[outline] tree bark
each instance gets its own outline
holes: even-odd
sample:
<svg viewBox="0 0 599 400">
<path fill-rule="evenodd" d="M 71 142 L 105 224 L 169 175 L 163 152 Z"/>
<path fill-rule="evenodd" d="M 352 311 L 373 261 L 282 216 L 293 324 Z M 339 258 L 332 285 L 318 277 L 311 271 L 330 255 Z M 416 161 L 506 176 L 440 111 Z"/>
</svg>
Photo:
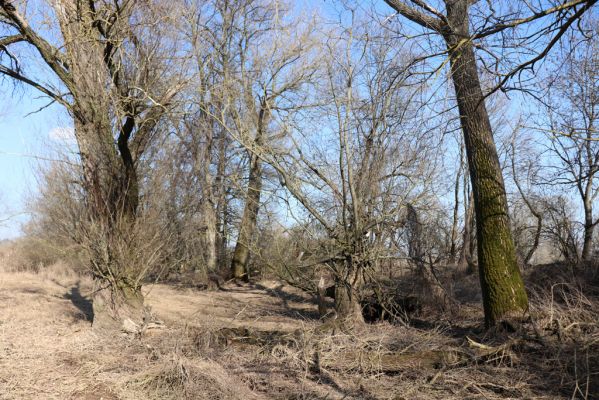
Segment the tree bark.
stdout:
<svg viewBox="0 0 599 400">
<path fill-rule="evenodd" d="M 587 262 L 591 260 L 593 247 L 594 222 L 593 217 L 593 206 L 589 190 L 588 196 L 584 200 L 584 234 L 583 247 L 581 257 L 582 262 Z"/>
<path fill-rule="evenodd" d="M 335 307 L 336 315 L 338 320 L 351 326 L 364 323 L 364 319 L 360 302 L 359 291 L 362 285 L 363 278 L 361 277 L 362 268 L 354 264 L 354 262 L 350 256 L 345 260 L 345 264 L 337 274 L 335 285 Z"/>
<path fill-rule="evenodd" d="M 217 234 L 216 238 L 217 258 L 217 263 L 219 268 L 225 268 L 226 259 L 227 237 L 227 191 L 225 175 L 226 171 L 227 156 L 226 155 L 227 139 L 226 134 L 222 132 L 219 139 L 217 174 L 215 180 L 215 185 L 217 192 L 216 216 L 217 220 L 216 228 Z"/>
<path fill-rule="evenodd" d="M 139 201 L 139 186 L 136 168 L 136 154 L 131 153 L 129 140 L 137 124 L 132 115 L 127 115 L 124 124 L 118 128 L 111 119 L 116 104 L 106 86 L 111 77 L 110 67 L 105 56 L 106 44 L 96 26 L 95 11 L 92 3 L 68 1 L 63 2 L 57 13 L 65 43 L 65 49 L 69 65 L 73 103 L 70 112 L 74 121 L 75 134 L 82 164 L 83 185 L 86 196 L 88 232 L 102 232 L 102 237 L 83 237 L 82 240 L 103 242 L 98 245 L 110 253 L 112 245 L 119 238 L 115 232 L 119 223 L 119 230 L 134 223 Z M 120 328 L 124 318 L 129 318 L 136 324 L 141 324 L 145 315 L 141 287 L 131 282 L 139 281 L 128 268 L 113 264 L 111 254 L 99 256 L 92 252 L 91 261 L 96 287 L 93 297 L 94 316 L 93 327 L 103 329 Z M 118 139 L 115 146 L 115 126 Z M 123 89 L 117 86 L 116 91 Z"/>
<path fill-rule="evenodd" d="M 256 229 L 262 188 L 262 164 L 260 159 L 254 150 L 250 157 L 250 167 L 247 191 L 245 204 L 231 266 L 232 277 L 236 279 L 248 279 L 247 267 L 250 259 L 250 249 Z M 254 146 L 259 149 L 262 145 L 264 140 L 264 133 L 268 111 L 266 105 L 262 105 L 258 117 L 258 126 L 254 142 Z"/>
<path fill-rule="evenodd" d="M 459 200 L 460 184 L 463 167 L 463 143 L 460 146 L 460 162 L 456 177 L 454 188 L 454 204 L 453 213 L 451 234 L 450 253 L 450 263 L 457 263 L 457 248 L 458 230 L 458 226 L 459 218 L 458 220 L 459 208 Z"/>
<path fill-rule="evenodd" d="M 469 1 L 460 0 L 453 2 L 447 2 L 447 16 L 452 31 L 444 33 L 450 58 L 451 70 L 465 142 L 473 191 L 477 226 L 477 240 L 478 260 L 485 315 L 485 323 L 487 327 L 493 326 L 502 320 L 521 317 L 528 310 L 528 301 L 522 278 L 517 264 L 515 250 L 510 228 L 505 187 L 493 137 L 492 130 L 479 79 L 473 45 L 469 38 L 469 20 L 468 9 Z"/>
<path fill-rule="evenodd" d="M 250 258 L 250 248 L 256 228 L 262 187 L 262 170 L 260 160 L 254 154 L 251 157 L 249 178 L 245 204 L 237 241 L 233 256 L 231 269 L 233 277 L 237 279 L 247 279 L 248 277 L 246 269 Z"/>
<path fill-rule="evenodd" d="M 473 236 L 473 230 L 475 230 L 474 221 L 474 217 L 473 196 L 467 184 L 467 177 L 465 174 L 464 179 L 464 199 L 467 199 L 464 204 L 464 227 L 460 257 L 458 261 L 458 267 L 462 270 L 469 274 L 474 273 L 474 270 L 472 256 L 474 251 Z"/>
<path fill-rule="evenodd" d="M 149 312 L 144 303 L 144 298 L 141 291 L 141 287 L 136 287 L 126 284 L 122 281 L 109 284 L 103 279 L 96 279 L 94 282 L 94 290 L 92 298 L 93 316 L 93 329 L 102 332 L 112 332 L 124 329 L 124 321 L 128 319 L 130 324 L 137 327 L 137 332 L 132 331 L 130 327 L 127 333 L 139 333 L 144 322 L 148 320 Z M 114 289 L 118 286 L 118 290 Z"/>
<path fill-rule="evenodd" d="M 206 267 L 209 272 L 214 272 L 217 267 L 217 219 L 216 212 L 214 208 L 214 204 L 212 200 L 204 200 L 204 211 L 203 213 L 205 229 L 204 239 L 205 245 L 205 257 Z"/>
<path fill-rule="evenodd" d="M 203 132 L 205 144 L 201 150 L 201 154 L 196 156 L 196 173 L 201 181 L 202 201 L 203 236 L 202 240 L 204 248 L 203 251 L 204 266 L 207 272 L 215 272 L 217 264 L 217 218 L 215 206 L 214 183 L 214 179 L 210 167 L 212 165 L 213 143 L 212 129 L 208 128 L 214 124 L 208 123 L 203 126 L 204 132 Z M 194 146 L 200 146 L 200 140 Z M 206 119 L 211 122 L 209 117 Z"/>
</svg>

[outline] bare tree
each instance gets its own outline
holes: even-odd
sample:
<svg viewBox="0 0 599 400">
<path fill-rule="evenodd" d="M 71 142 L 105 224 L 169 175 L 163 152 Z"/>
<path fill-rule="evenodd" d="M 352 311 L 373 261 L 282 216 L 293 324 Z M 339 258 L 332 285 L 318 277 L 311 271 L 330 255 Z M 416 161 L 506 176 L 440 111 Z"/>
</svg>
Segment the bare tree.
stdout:
<svg viewBox="0 0 599 400">
<path fill-rule="evenodd" d="M 539 32 L 551 33 L 552 37 L 537 56 L 520 64 L 504 75 L 497 88 L 501 87 L 508 79 L 545 56 L 568 29 L 595 1 L 573 1 L 546 8 L 541 4 L 526 4 L 516 8 L 516 12 L 502 14 L 503 8 L 496 9 L 491 5 L 478 5 L 475 14 L 470 13 L 473 2 L 466 0 L 444 1 L 436 7 L 421 1 L 386 0 L 387 4 L 408 20 L 441 37 L 445 43 L 448 57 L 465 140 L 474 197 L 477 227 L 478 261 L 479 265 L 486 325 L 491 327 L 504 319 L 509 319 L 525 312 L 528 307 L 527 297 L 516 261 L 508 214 L 506 193 L 489 117 L 485 104 L 485 99 L 478 74 L 475 50 L 475 43 L 497 35 L 504 35 L 521 25 L 528 24 L 555 15 L 554 20 L 541 27 L 537 33 L 525 38 L 538 38 Z"/>
<path fill-rule="evenodd" d="M 599 220 L 594 214 L 593 207 L 599 191 L 599 185 L 596 178 L 599 171 L 599 137 L 598 133 L 599 111 L 599 42 L 597 38 L 597 28 L 588 30 L 590 37 L 588 42 L 579 44 L 563 61 L 563 67 L 559 74 L 552 81 L 547 110 L 547 125 L 545 130 L 548 134 L 549 167 L 550 175 L 546 185 L 557 185 L 574 188 L 580 200 L 584 215 L 583 222 L 584 234 L 581 253 L 581 260 L 587 262 L 592 258 L 594 230 Z"/>
<path fill-rule="evenodd" d="M 535 192 L 534 187 L 538 186 L 541 172 L 542 166 L 539 160 L 541 158 L 539 153 L 534 151 L 533 146 L 530 139 L 519 137 L 518 133 L 521 129 L 518 125 L 514 130 L 511 141 L 509 158 L 512 178 L 515 184 L 518 193 L 524 205 L 534 220 L 534 227 L 525 221 L 518 221 L 513 219 L 514 230 L 516 239 L 521 237 L 521 240 L 516 240 L 517 247 L 526 249 L 523 259 L 525 265 L 530 265 L 534 255 L 539 247 L 542 238 L 544 214 L 542 196 Z M 522 219 L 526 220 L 528 216 L 524 216 Z"/>
<path fill-rule="evenodd" d="M 434 134 L 423 121 L 415 118 L 415 111 L 421 104 L 418 90 L 406 89 L 412 84 L 411 57 L 396 46 L 388 36 L 354 20 L 355 13 L 349 10 L 350 25 L 322 40 L 327 44 L 328 56 L 323 55 L 325 77 L 318 94 L 322 105 L 314 109 L 309 120 L 288 121 L 289 147 L 265 146 L 254 151 L 269 165 L 275 169 L 284 188 L 289 211 L 312 220 L 312 224 L 300 225 L 315 246 L 298 258 L 299 263 L 310 265 L 325 265 L 335 280 L 335 307 L 338 320 L 354 323 L 363 321 L 361 306 L 366 283 L 372 283 L 374 271 L 378 271 L 383 260 L 409 257 L 397 247 L 403 245 L 400 232 L 406 225 L 406 208 L 408 203 L 418 204 L 426 196 L 434 166 L 435 153 L 432 144 Z"/>
<path fill-rule="evenodd" d="M 153 135 L 155 126 L 169 108 L 179 88 L 175 72 L 165 60 L 176 53 L 176 41 L 169 35 L 160 6 L 124 1 L 118 2 L 61 0 L 50 2 L 52 26 L 58 36 L 44 35 L 39 18 L 27 19 L 26 4 L 9 1 L 0 1 L 0 14 L 3 33 L 2 43 L 5 53 L 9 54 L 8 63 L 0 66 L 0 73 L 35 88 L 66 108 L 73 119 L 81 164 L 88 224 L 87 233 L 106 235 L 104 242 L 106 246 L 90 253 L 92 269 L 98 286 L 94 292 L 95 326 L 111 326 L 128 314 L 139 323 L 143 313 L 143 300 L 139 275 L 142 271 L 114 265 L 110 256 L 98 258 L 104 250 L 110 252 L 115 242 L 110 236 L 117 225 L 123 230 L 127 224 L 134 224 L 139 206 L 140 184 L 136 168 Z M 53 73 L 59 84 L 43 80 L 43 74 L 30 77 L 10 49 L 16 43 L 24 43 L 32 47 L 39 57 Z"/>
<path fill-rule="evenodd" d="M 238 235 L 231 263 L 231 275 L 238 279 L 247 279 L 247 268 L 256 233 L 264 179 L 263 162 L 256 153 L 262 148 L 284 136 L 280 122 L 295 109 L 305 106 L 300 93 L 309 82 L 315 70 L 310 55 L 314 43 L 309 36 L 310 28 L 300 28 L 298 20 L 290 17 L 284 2 L 275 3 L 256 0 L 236 1 L 216 1 L 213 6 L 196 10 L 207 22 L 198 34 L 208 46 L 212 58 L 205 63 L 211 74 L 210 104 L 206 103 L 200 106 L 212 119 L 219 121 L 232 136 L 248 150 L 249 161 L 241 221 L 237 229 Z"/>
</svg>

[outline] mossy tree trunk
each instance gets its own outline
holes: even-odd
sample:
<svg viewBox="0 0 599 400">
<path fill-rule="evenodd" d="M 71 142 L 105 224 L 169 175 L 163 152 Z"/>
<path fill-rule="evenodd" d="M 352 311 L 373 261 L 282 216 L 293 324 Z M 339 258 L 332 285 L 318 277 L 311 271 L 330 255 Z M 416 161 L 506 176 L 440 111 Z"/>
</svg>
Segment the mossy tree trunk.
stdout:
<svg viewBox="0 0 599 400">
<path fill-rule="evenodd" d="M 486 326 L 490 327 L 503 320 L 521 316 L 528 310 L 528 299 L 517 263 L 515 249 L 511 232 L 505 188 L 491 126 L 478 75 L 473 44 L 468 38 L 469 34 L 468 1 L 447 2 L 447 17 L 452 29 L 451 33 L 444 34 L 448 48 L 451 66 L 451 70 L 465 141 L 473 192 L 476 217 L 478 260 Z"/>
</svg>

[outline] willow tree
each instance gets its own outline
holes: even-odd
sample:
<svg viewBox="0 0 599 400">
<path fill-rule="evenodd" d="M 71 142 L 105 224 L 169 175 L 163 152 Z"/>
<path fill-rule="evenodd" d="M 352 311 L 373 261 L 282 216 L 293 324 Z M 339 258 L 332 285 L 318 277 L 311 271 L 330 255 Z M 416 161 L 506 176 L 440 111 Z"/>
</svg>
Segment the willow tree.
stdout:
<svg viewBox="0 0 599 400">
<path fill-rule="evenodd" d="M 143 297 L 141 293 L 142 276 L 147 267 L 136 262 L 135 249 L 126 247 L 132 242 L 128 231 L 135 223 L 139 210 L 140 185 L 137 168 L 156 126 L 164 115 L 178 90 L 178 85 L 171 80 L 174 75 L 164 61 L 166 52 L 172 50 L 163 16 L 165 12 L 147 4 L 130 1 L 98 1 L 56 0 L 38 8 L 46 13 L 46 21 L 27 7 L 27 2 L 1 0 L 0 5 L 0 25 L 3 35 L 0 44 L 8 56 L 0 67 L 0 73 L 34 88 L 66 108 L 72 118 L 79 152 L 86 214 L 79 225 L 82 229 L 74 235 L 87 250 L 96 285 L 94 292 L 94 327 L 115 327 L 126 317 L 140 323 L 144 315 Z M 18 62 L 17 52 L 24 50 L 21 45 L 28 46 L 53 74 L 37 73 Z"/>
<path fill-rule="evenodd" d="M 247 279 L 247 268 L 256 240 L 258 217 L 262 201 L 264 166 L 259 154 L 262 149 L 271 145 L 285 136 L 281 129 L 281 121 L 294 110 L 305 105 L 300 98 L 304 87 L 310 83 L 314 69 L 304 56 L 310 53 L 315 44 L 308 36 L 309 30 L 301 28 L 285 2 L 258 0 L 227 0 L 204 3 L 200 1 L 195 4 L 194 14 L 198 23 L 194 26 L 195 52 L 210 55 L 200 63 L 204 66 L 197 76 L 208 78 L 202 91 L 209 94 L 199 107 L 207 119 L 218 121 L 231 137 L 245 148 L 244 158 L 249 160 L 246 176 L 241 185 L 242 197 L 241 219 L 237 226 L 237 237 L 230 267 L 232 276 L 237 279 Z"/>
<path fill-rule="evenodd" d="M 578 0 L 566 2 L 517 2 L 496 5 L 468 0 L 452 0 L 438 1 L 433 5 L 420 1 L 384 0 L 400 15 L 442 39 L 449 62 L 464 138 L 473 192 L 476 217 L 478 259 L 486 326 L 492 326 L 503 320 L 517 318 L 525 313 L 528 307 L 527 296 L 518 266 L 510 226 L 505 188 L 488 112 L 485 105 L 486 96 L 480 83 L 475 47 L 485 48 L 485 42 L 497 37 L 503 48 L 509 41 L 512 48 L 520 48 L 539 52 L 534 57 L 510 66 L 509 71 L 502 74 L 495 89 L 501 88 L 514 76 L 527 68 L 531 68 L 549 52 L 566 32 L 596 1 L 592 0 Z M 500 70 L 500 58 L 492 50 L 486 49 L 496 59 L 490 69 Z M 524 25 L 528 30 L 520 36 L 517 28 Z"/>
<path fill-rule="evenodd" d="M 416 111 L 423 105 L 414 91 L 410 54 L 397 48 L 400 42 L 357 16 L 355 11 L 350 10 L 339 19 L 352 22 L 335 28 L 319 41 L 326 45 L 318 57 L 322 62 L 322 76 L 312 93 L 318 101 L 315 106 L 287 121 L 288 143 L 284 146 L 264 146 L 258 154 L 264 162 L 276 170 L 283 188 L 280 194 L 293 217 L 298 215 L 298 224 L 306 240 L 300 243 L 302 256 L 297 258 L 298 271 L 305 271 L 317 265 L 335 280 L 335 309 L 337 320 L 350 326 L 364 321 L 361 303 L 367 296 L 367 284 L 373 283 L 373 275 L 386 262 L 402 253 L 401 231 L 405 224 L 406 208 L 409 203 L 421 205 L 430 192 L 436 153 L 432 144 L 435 134 L 423 119 L 416 118 Z"/>
</svg>

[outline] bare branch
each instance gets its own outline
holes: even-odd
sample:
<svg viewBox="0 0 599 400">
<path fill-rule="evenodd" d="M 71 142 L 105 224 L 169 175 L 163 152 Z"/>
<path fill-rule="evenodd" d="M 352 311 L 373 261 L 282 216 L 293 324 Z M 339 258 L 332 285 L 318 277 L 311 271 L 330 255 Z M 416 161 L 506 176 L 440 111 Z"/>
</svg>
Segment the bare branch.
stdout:
<svg viewBox="0 0 599 400">
<path fill-rule="evenodd" d="M 442 20 L 434 17 L 429 16 L 421 12 L 414 8 L 407 5 L 401 0 L 385 0 L 386 3 L 391 7 L 406 18 L 428 29 L 430 29 L 440 34 L 447 26 Z M 422 3 L 420 0 L 415 3 Z"/>
</svg>

